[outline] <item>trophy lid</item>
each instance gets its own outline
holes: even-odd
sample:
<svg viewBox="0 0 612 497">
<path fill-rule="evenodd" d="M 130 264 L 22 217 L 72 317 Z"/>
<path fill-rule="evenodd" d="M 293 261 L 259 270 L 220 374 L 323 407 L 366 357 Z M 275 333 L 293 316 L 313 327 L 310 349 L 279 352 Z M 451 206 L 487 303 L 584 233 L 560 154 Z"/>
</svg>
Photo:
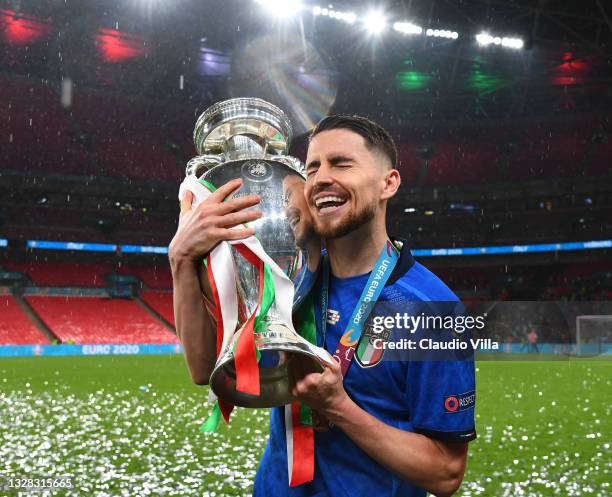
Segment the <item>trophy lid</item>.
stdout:
<svg viewBox="0 0 612 497">
<path fill-rule="evenodd" d="M 236 98 L 220 102 L 210 107 L 201 114 L 197 121 L 194 131 L 194 141 L 197 152 L 201 155 L 210 154 L 223 154 L 237 149 L 250 148 L 251 155 L 257 148 L 262 155 L 287 155 L 293 132 L 291 124 L 285 113 L 279 108 L 263 99 L 255 98 Z"/>
</svg>

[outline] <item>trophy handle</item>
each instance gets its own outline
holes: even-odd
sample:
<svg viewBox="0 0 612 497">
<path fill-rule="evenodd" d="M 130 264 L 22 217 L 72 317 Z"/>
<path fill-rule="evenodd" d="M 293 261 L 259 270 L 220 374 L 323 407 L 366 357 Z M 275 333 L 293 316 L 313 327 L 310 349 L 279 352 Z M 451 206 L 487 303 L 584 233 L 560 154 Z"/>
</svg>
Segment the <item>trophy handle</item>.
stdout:
<svg viewBox="0 0 612 497">
<path fill-rule="evenodd" d="M 189 160 L 186 166 L 186 176 L 195 176 L 198 180 L 206 171 L 226 161 L 224 155 L 198 155 Z"/>
<path fill-rule="evenodd" d="M 276 156 L 272 159 L 275 161 L 280 162 L 288 166 L 292 169 L 297 172 L 305 179 L 306 177 L 306 171 L 305 166 L 300 159 L 292 156 Z"/>
</svg>

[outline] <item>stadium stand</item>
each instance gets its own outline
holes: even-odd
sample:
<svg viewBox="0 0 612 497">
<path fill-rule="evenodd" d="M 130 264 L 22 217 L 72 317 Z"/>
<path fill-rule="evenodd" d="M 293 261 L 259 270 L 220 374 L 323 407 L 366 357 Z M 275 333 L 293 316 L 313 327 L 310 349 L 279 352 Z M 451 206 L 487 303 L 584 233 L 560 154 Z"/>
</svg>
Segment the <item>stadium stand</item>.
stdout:
<svg viewBox="0 0 612 497">
<path fill-rule="evenodd" d="M 79 89 L 69 109 L 61 108 L 58 92 L 40 83 L 25 83 L 4 76 L 0 81 L 0 96 L 8 105 L 9 111 L 0 118 L 0 135 L 8 137 L 9 144 L 1 149 L 0 160 L 9 168 L 26 168 L 34 171 L 105 176 L 130 180 L 170 182 L 177 185 L 183 175 L 184 159 L 195 155 L 193 144 L 188 140 L 193 122 L 178 122 L 170 133 L 165 129 L 166 117 L 162 109 L 152 109 L 140 101 L 85 88 Z M 573 177 L 580 174 L 586 164 L 589 174 L 604 174 L 609 172 L 608 159 L 612 143 L 600 120 L 586 119 L 565 122 L 549 121 L 506 123 L 483 130 L 467 126 L 458 131 L 452 128 L 438 130 L 433 134 L 418 131 L 412 136 L 406 136 L 398 145 L 400 168 L 410 184 L 419 177 L 423 159 L 427 159 L 427 173 L 424 178 L 424 186 L 464 185 L 527 180 L 541 178 Z"/>
<path fill-rule="evenodd" d="M 26 296 L 27 300 L 46 325 L 64 342 L 100 344 L 117 343 L 129 344 L 144 343 L 178 343 L 177 337 L 163 325 L 151 316 L 133 300 L 109 299 L 94 297 L 42 296 Z"/>
<path fill-rule="evenodd" d="M 175 326 L 174 316 L 173 301 L 172 293 L 168 292 L 164 292 L 147 290 L 143 290 L 139 294 L 142 300 L 169 323 Z"/>
<path fill-rule="evenodd" d="M 146 287 L 152 289 L 172 289 L 172 278 L 168 264 L 161 266 L 147 266 L 127 265 L 121 264 L 117 271 L 118 274 L 127 275 L 133 275 L 139 277 Z"/>
<path fill-rule="evenodd" d="M 25 345 L 48 344 L 49 340 L 38 330 L 23 311 L 14 297 L 9 295 L 0 295 L 0 344 L 7 345 Z"/>
<path fill-rule="evenodd" d="M 118 105 L 116 99 L 111 100 L 104 96 L 92 92 L 75 99 L 73 108 L 75 116 L 85 133 L 91 137 L 92 147 L 100 161 L 103 175 L 107 176 L 122 177 L 145 180 L 154 180 L 180 182 L 182 174 L 182 169 L 175 158 L 164 148 L 165 140 L 159 126 L 154 125 L 156 118 L 150 114 L 144 106 L 132 101 L 125 101 Z"/>
<path fill-rule="evenodd" d="M 85 89 L 78 89 L 78 96 L 67 110 L 61 107 L 59 91 L 44 84 L 5 77 L 0 78 L 0 97 L 9 110 L 0 117 L 0 135 L 9 139 L 0 151 L 0 162 L 8 167 L 33 171 L 71 174 L 96 175 L 123 178 L 179 182 L 183 173 L 183 167 L 169 151 L 157 117 L 152 115 L 143 104 L 127 100 L 120 104 L 97 92 Z M 192 146 L 189 154 L 194 155 Z"/>
<path fill-rule="evenodd" d="M 464 300 L 573 300 L 592 300 L 596 301 L 608 299 L 612 294 L 612 262 L 607 261 L 566 264 L 549 264 L 529 266 L 514 265 L 510 266 L 454 267 L 436 267 L 432 270 L 454 291 Z"/>
<path fill-rule="evenodd" d="M 23 273 L 28 279 L 13 284 L 17 287 L 29 285 L 27 301 L 60 339 L 86 343 L 176 343 L 176 337 L 142 307 L 143 303 L 173 326 L 172 279 L 167 262 L 142 253 L 137 260 L 128 254 L 108 253 L 106 259 L 83 256 L 73 262 L 71 254 L 48 257 L 49 251 L 22 252 L 24 240 L 45 240 L 167 246 L 177 224 L 176 189 L 183 175 L 184 159 L 196 155 L 190 138 L 195 120 L 191 103 L 183 107 L 175 103 L 154 105 L 138 95 L 126 96 L 114 90 L 75 86 L 71 103 L 62 108 L 57 81 L 0 75 L 0 97 L 6 104 L 6 112 L 0 116 L 0 134 L 5 142 L 0 149 L 1 174 L 21 179 L 27 192 L 5 201 L 0 209 L 0 228 L 14 250 L 2 264 L 6 270 Z M 412 247 L 474 246 L 601 239 L 607 237 L 610 215 L 609 190 L 592 189 L 587 185 L 575 193 L 573 182 L 583 178 L 595 183 L 611 172 L 609 161 L 612 149 L 607 118 L 588 116 L 504 119 L 438 125 L 417 125 L 417 129 L 398 137 L 399 165 L 404 185 L 422 195 L 417 203 L 407 194 L 390 220 L 390 232 L 406 237 Z M 561 264 L 548 262 L 541 267 L 498 264 L 480 267 L 466 259 L 453 266 L 433 269 L 463 300 L 564 299 L 610 298 L 611 267 L 594 263 Z M 7 296 L 0 302 L 7 311 L 0 322 L 8 330 L 24 323 L 23 339 L 48 341 L 29 320 L 13 297 Z M 124 280 L 124 288 L 107 279 L 113 275 L 134 276 L 141 282 Z M 93 196 L 79 185 L 97 180 Z M 107 299 L 100 295 L 132 296 L 134 300 Z M 568 184 L 559 194 L 553 187 L 563 180 Z M 67 294 L 71 297 L 38 295 L 31 293 Z M 413 214 L 405 218 L 405 208 L 414 206 Z M 80 297 L 80 293 L 99 294 L 95 297 Z"/>
<path fill-rule="evenodd" d="M 610 164 L 610 157 L 612 157 L 612 140 L 608 133 L 603 133 L 600 137 L 600 142 L 597 144 L 592 163 L 588 170 L 589 173 L 594 175 L 601 174 L 610 174 L 611 167 Z"/>
<path fill-rule="evenodd" d="M 583 159 L 587 151 L 588 143 L 593 132 L 594 122 L 582 122 L 571 128 L 567 123 L 563 125 L 549 123 L 532 125 L 519 134 L 514 147 L 515 151 L 510 158 L 513 165 L 519 165 L 508 169 L 508 179 L 513 180 L 560 177 L 570 177 L 579 174 Z"/>
<path fill-rule="evenodd" d="M 3 76 L 0 80 L 0 96 L 4 105 L 4 110 L 0 119 L 0 133 L 3 138 L 3 145 L 0 149 L 0 161 L 8 167 L 35 170 L 47 173 L 52 172 L 91 174 L 94 166 L 88 162 L 85 152 L 73 138 L 73 131 L 66 112 L 61 106 L 58 92 L 44 85 L 18 81 Z"/>
<path fill-rule="evenodd" d="M 86 263 L 50 262 L 35 261 L 27 262 L 23 262 L 7 261 L 4 265 L 9 271 L 19 271 L 25 273 L 37 286 L 46 287 L 72 287 L 101 288 L 106 286 L 105 278 L 111 271 L 110 266 L 102 264 Z"/>
</svg>

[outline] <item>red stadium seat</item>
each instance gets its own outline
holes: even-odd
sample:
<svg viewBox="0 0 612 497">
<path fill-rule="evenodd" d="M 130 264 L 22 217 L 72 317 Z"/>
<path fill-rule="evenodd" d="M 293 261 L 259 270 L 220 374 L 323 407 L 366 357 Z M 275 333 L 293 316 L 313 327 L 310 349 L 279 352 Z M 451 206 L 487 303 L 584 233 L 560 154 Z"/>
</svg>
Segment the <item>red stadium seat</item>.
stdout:
<svg viewBox="0 0 612 497">
<path fill-rule="evenodd" d="M 174 318 L 173 299 L 173 294 L 168 292 L 150 291 L 145 290 L 140 292 L 140 297 L 155 311 L 163 317 L 163 318 L 174 326 L 175 324 Z"/>
<path fill-rule="evenodd" d="M 66 111 L 61 107 L 59 95 L 55 90 L 44 85 L 20 82 L 4 77 L 0 79 L 0 98 L 3 103 L 3 111 L 0 117 L 0 135 L 2 139 L 2 147 L 0 147 L 0 162 L 9 168 L 21 170 L 30 169 L 47 173 L 67 173 L 90 174 L 94 172 L 88 163 L 86 154 L 82 147 L 74 141 L 72 128 Z"/>
<path fill-rule="evenodd" d="M 598 144 L 593 161 L 588 171 L 589 174 L 610 174 L 612 170 L 611 158 L 612 156 L 612 137 L 607 137 L 603 143 Z"/>
<path fill-rule="evenodd" d="M 133 300 L 108 299 L 95 297 L 58 297 L 28 296 L 27 300 L 42 319 L 63 342 L 70 340 L 76 343 L 104 344 L 115 343 L 129 344 L 148 343 L 158 344 L 163 343 L 178 343 L 177 336 L 151 316 Z"/>
<path fill-rule="evenodd" d="M 169 266 L 168 265 L 160 266 L 147 266 L 121 265 L 117 272 L 123 275 L 133 275 L 139 277 L 148 288 L 155 289 L 172 289 L 172 278 Z"/>
<path fill-rule="evenodd" d="M 178 184 L 182 178 L 184 169 L 177 159 L 166 150 L 166 139 L 159 125 L 144 104 L 116 97 L 111 98 L 93 92 L 78 95 L 74 100 L 73 110 L 79 123 L 88 135 L 95 138 L 93 145 L 97 156 L 100 160 L 103 170 L 98 173 L 107 176 L 147 180 L 170 181 Z"/>
<path fill-rule="evenodd" d="M 20 307 L 17 301 L 11 295 L 0 295 L 0 344 L 7 345 L 50 344 L 49 340 L 34 325 Z"/>
<path fill-rule="evenodd" d="M 24 263 L 20 262 L 7 261 L 4 265 L 9 271 L 19 271 L 25 273 L 37 286 L 62 287 L 78 287 L 101 288 L 106 286 L 105 278 L 111 271 L 111 267 L 102 264 L 84 263 L 33 262 Z"/>
</svg>

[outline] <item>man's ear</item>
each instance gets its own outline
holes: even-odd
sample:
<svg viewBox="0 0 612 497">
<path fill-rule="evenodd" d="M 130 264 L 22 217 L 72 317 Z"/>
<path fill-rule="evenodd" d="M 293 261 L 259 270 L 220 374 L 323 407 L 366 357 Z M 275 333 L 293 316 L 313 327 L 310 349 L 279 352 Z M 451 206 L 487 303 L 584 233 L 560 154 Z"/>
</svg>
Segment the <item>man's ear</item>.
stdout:
<svg viewBox="0 0 612 497">
<path fill-rule="evenodd" d="M 395 169 L 390 169 L 386 174 L 384 180 L 384 185 L 383 190 L 381 196 L 381 200 L 386 200 L 394 196 L 399 188 L 401 183 L 401 177 L 399 171 Z"/>
</svg>

